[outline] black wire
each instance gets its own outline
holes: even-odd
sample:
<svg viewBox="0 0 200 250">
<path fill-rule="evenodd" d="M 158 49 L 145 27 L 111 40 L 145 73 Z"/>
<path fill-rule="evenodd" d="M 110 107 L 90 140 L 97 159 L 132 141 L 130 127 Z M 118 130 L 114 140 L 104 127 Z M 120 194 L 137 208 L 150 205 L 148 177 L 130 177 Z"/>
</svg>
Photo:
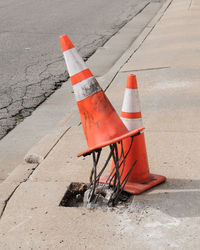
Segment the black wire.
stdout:
<svg viewBox="0 0 200 250">
<path fill-rule="evenodd" d="M 91 202 L 93 200 L 96 187 L 96 177 L 97 171 L 96 171 L 97 169 L 96 168 L 100 157 L 101 151 L 100 149 L 97 153 L 97 157 L 96 159 L 95 152 L 95 151 L 92 152 L 93 158 L 93 173 L 94 177 L 92 185 L 93 186 L 90 198 L 89 197 L 89 202 Z"/>
<path fill-rule="evenodd" d="M 131 136 L 132 139 L 131 142 L 129 149 L 124 157 L 124 161 L 128 155 L 128 153 L 129 153 L 131 148 L 133 144 L 133 142 L 134 136 Z M 109 183 L 110 187 L 112 182 L 112 181 L 115 176 L 116 175 L 113 175 L 110 180 Z M 111 172 L 110 177 L 113 172 L 114 172 L 115 168 L 113 168 L 112 173 Z M 119 168 L 120 170 L 120 168 L 122 164 L 123 163 L 120 163 Z"/>
<path fill-rule="evenodd" d="M 107 165 L 110 160 L 111 156 L 112 158 L 112 154 L 113 148 L 112 150 L 109 154 L 108 158 L 107 158 L 106 162 L 103 167 L 99 173 L 97 177 L 97 182 L 100 178 L 100 177 L 105 169 Z"/>
<path fill-rule="evenodd" d="M 137 159 L 133 164 L 131 168 L 124 179 L 121 184 L 120 191 L 117 196 L 116 199 L 117 200 L 119 196 L 123 190 L 123 189 L 125 186 L 127 182 L 131 172 L 132 172 L 133 168 L 137 162 Z"/>
<path fill-rule="evenodd" d="M 123 143 L 122 139 L 120 142 L 121 146 L 121 153 L 119 158 L 119 154 L 116 142 L 110 145 L 110 152 L 104 165 L 98 175 L 97 174 L 97 165 L 99 161 L 102 148 L 97 151 L 97 158 L 94 151 L 92 152 L 93 156 L 93 174 L 94 178 L 92 186 L 92 194 L 89 200 L 90 203 L 92 199 L 93 199 L 97 183 L 99 180 L 107 165 L 111 158 L 112 157 L 114 162 L 114 166 L 112 170 L 108 176 L 102 188 L 103 190 L 109 179 L 109 186 L 113 184 L 114 190 L 108 202 L 108 205 L 111 201 L 113 206 L 117 203 L 118 198 L 127 182 L 131 172 L 137 161 L 134 162 L 131 168 L 123 180 L 120 185 L 121 178 L 124 171 L 125 165 L 125 160 L 129 153 L 133 144 L 133 142 L 135 135 L 131 137 L 131 141 L 130 146 L 128 150 L 124 156 L 124 150 Z M 121 167 L 123 163 L 123 165 L 121 173 L 118 172 Z M 97 196 L 95 199 L 95 202 L 99 196 L 99 192 Z M 123 159 L 121 162 L 121 158 Z M 115 172 L 115 174 L 112 173 Z M 114 177 L 114 182 L 113 180 Z"/>
</svg>

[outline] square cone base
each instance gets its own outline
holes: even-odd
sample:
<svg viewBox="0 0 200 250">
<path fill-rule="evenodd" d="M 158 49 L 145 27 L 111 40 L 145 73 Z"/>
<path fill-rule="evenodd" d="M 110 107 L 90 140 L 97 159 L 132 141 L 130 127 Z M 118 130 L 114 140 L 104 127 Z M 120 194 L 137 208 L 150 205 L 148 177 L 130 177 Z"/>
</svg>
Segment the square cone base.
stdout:
<svg viewBox="0 0 200 250">
<path fill-rule="evenodd" d="M 150 181 L 143 183 L 131 182 L 127 182 L 123 189 L 125 191 L 132 194 L 138 194 L 142 193 L 147 190 L 165 181 L 166 179 L 166 177 L 159 175 L 154 174 L 150 174 Z M 105 176 L 100 178 L 99 183 L 106 183 L 108 176 Z M 109 182 L 108 180 L 107 183 Z M 111 184 L 112 186 L 112 183 Z"/>
</svg>

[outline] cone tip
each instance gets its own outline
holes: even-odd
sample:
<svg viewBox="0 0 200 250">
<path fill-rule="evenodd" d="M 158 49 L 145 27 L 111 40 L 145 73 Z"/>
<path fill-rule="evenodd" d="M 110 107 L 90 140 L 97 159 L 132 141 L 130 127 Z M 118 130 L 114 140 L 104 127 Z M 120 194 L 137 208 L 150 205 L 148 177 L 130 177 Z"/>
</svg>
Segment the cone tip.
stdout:
<svg viewBox="0 0 200 250">
<path fill-rule="evenodd" d="M 133 89 L 137 89 L 137 84 L 136 75 L 132 74 L 128 75 L 126 88 Z"/>
<path fill-rule="evenodd" d="M 64 52 L 72 48 L 74 48 L 74 46 L 70 39 L 69 38 L 65 33 L 64 35 L 63 35 L 59 37 L 60 39 L 61 46 L 62 48 L 63 53 Z"/>
</svg>

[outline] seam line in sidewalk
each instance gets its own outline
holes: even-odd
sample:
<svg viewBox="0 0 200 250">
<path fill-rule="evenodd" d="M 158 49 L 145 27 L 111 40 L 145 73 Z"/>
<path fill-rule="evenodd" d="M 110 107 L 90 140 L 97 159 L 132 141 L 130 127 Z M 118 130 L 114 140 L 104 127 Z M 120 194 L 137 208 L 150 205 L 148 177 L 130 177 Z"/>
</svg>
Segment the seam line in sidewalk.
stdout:
<svg viewBox="0 0 200 250">
<path fill-rule="evenodd" d="M 148 68 L 139 69 L 131 70 L 124 70 L 120 72 L 126 72 L 139 71 L 144 71 L 155 70 L 159 70 L 171 68 L 170 66 L 165 66 L 167 67 L 162 67 Z"/>
<path fill-rule="evenodd" d="M 4 203 L 5 203 L 0 215 L 0 221 L 4 213 L 8 203 L 11 198 L 17 189 L 21 184 L 23 182 L 20 182 L 15 188 L 10 195 L 5 201 Z"/>
<path fill-rule="evenodd" d="M 190 10 L 192 5 L 193 0 L 190 0 L 189 7 L 188 5 L 188 10 Z"/>
</svg>

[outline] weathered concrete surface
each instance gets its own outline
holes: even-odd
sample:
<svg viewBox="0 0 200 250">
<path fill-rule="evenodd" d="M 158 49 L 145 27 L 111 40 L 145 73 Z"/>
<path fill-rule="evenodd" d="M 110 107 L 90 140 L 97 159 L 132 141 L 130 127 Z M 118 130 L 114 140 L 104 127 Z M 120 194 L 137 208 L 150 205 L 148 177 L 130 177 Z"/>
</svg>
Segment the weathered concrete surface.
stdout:
<svg viewBox="0 0 200 250">
<path fill-rule="evenodd" d="M 38 142 L 45 136 L 50 133 L 62 123 L 66 130 L 72 125 L 77 124 L 77 119 L 79 122 L 79 117 L 77 114 L 76 104 L 74 98 L 74 94 L 72 93 L 71 84 L 67 82 L 49 98 L 38 108 L 33 112 L 32 116 L 27 118 L 21 123 L 5 137 L 0 142 L 0 180 L 4 180 L 15 167 L 23 161 L 24 156 L 30 148 Z M 149 1 L 141 1 L 134 7 L 134 11 L 131 15 L 138 13 L 133 19 L 110 40 L 90 58 L 87 62 L 92 71 L 97 75 L 104 74 L 107 70 L 110 74 L 109 68 L 121 54 L 136 38 L 140 34 L 162 5 L 163 0 L 161 1 L 152 1 L 150 4 Z M 52 53 L 60 53 L 60 61 L 49 65 L 47 70 L 42 73 L 48 76 L 50 73 L 55 75 L 65 71 L 65 65 L 60 48 L 59 47 L 58 34 L 56 32 L 48 41 L 52 46 L 56 46 L 57 49 Z M 36 75 L 43 69 L 39 65 L 35 65 L 31 72 Z M 68 30 L 71 39 L 75 40 L 75 45 L 80 44 L 76 41 L 77 37 L 72 31 L 72 35 Z M 114 75 L 112 69 L 112 77 L 105 80 L 105 87 L 108 86 Z M 108 59 L 107 54 L 113 54 Z M 57 46 L 54 42 L 58 41 Z M 83 44 L 86 41 L 81 40 Z M 44 86 L 48 87 L 48 81 L 46 85 Z M 91 39 L 90 35 L 87 39 Z M 56 140 L 60 138 L 57 136 Z"/>
<path fill-rule="evenodd" d="M 200 14 L 200 5 L 198 1 L 174 0 L 156 26 L 143 43 L 117 75 L 107 91 L 108 97 L 120 113 L 120 111 L 127 74 L 136 72 L 140 92 L 144 124 L 147 128 L 145 133 L 151 172 L 166 175 L 168 179 L 167 182 L 139 196 L 134 196 L 131 205 L 125 209 L 121 207 L 113 210 L 100 210 L 90 211 L 83 208 L 65 208 L 57 206 L 71 181 L 87 181 L 91 165 L 91 158 L 82 159 L 76 158 L 75 155 L 86 148 L 84 136 L 81 127 L 73 126 L 61 139 L 27 181 L 19 186 L 7 204 L 0 221 L 0 245 L 2 249 L 13 249 L 13 247 L 24 249 L 51 249 L 55 248 L 62 249 L 160 249 L 199 249 L 200 198 L 200 176 L 198 167 L 200 144 L 200 131 L 199 114 L 197 108 L 200 100 L 197 98 L 199 90 L 198 82 L 199 76 L 198 67 L 193 67 L 189 51 L 196 48 L 196 53 L 193 58 L 198 63 L 200 59 L 198 47 L 199 31 L 193 32 L 191 27 L 196 19 L 197 13 Z M 178 51 L 162 42 L 170 25 L 170 31 L 168 36 L 169 42 L 171 33 L 179 47 Z M 159 64 L 154 63 L 161 58 L 166 68 L 158 68 Z M 186 41 L 189 35 L 192 41 Z M 187 46 L 188 53 L 183 54 Z M 142 65 L 149 66 L 141 69 Z M 163 58 L 167 58 L 167 64 Z"/>
</svg>

